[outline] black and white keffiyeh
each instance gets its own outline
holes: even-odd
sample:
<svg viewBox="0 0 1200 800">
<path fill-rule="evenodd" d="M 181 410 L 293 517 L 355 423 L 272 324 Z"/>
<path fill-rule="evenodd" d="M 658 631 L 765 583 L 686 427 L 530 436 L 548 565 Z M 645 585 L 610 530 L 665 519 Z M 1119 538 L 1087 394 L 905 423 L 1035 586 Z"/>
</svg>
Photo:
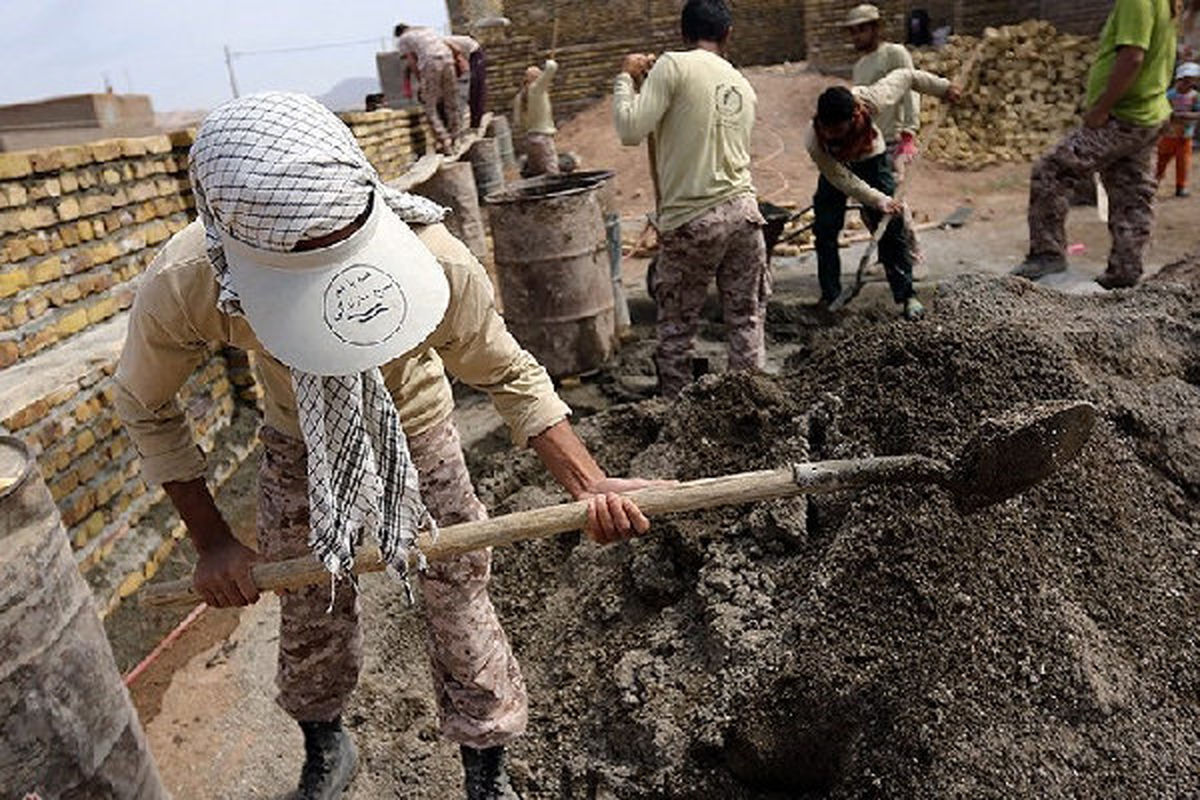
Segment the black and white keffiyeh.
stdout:
<svg viewBox="0 0 1200 800">
<path fill-rule="evenodd" d="M 272 92 L 239 98 L 216 109 L 204 119 L 190 153 L 189 170 L 199 215 L 206 230 L 206 247 L 220 288 L 218 304 L 224 313 L 243 315 L 221 244 L 220 231 L 249 246 L 268 251 L 290 252 L 302 241 L 340 231 L 361 215 L 373 196 L 381 199 L 406 223 L 429 224 L 441 221 L 448 211 L 427 199 L 386 187 L 344 123 L 313 99 L 299 94 Z M 310 507 L 310 544 L 317 557 L 334 576 L 351 573 L 355 549 L 365 533 L 378 539 L 385 562 L 403 574 L 419 529 L 437 530 L 419 494 L 418 478 L 396 408 L 378 368 L 347 376 L 319 376 L 292 369 L 300 425 L 308 453 L 308 492 Z"/>
</svg>

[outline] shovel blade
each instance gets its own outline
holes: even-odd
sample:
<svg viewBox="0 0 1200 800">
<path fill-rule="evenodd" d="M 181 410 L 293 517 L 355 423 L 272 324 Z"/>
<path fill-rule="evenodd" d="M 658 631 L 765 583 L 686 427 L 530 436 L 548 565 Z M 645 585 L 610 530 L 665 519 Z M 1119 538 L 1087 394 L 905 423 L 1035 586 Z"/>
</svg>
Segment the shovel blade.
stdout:
<svg viewBox="0 0 1200 800">
<path fill-rule="evenodd" d="M 958 508 L 966 514 L 1017 496 L 1051 475 L 1078 456 L 1090 437 L 1095 424 L 1096 410 L 1089 402 L 1073 401 L 1041 405 L 1012 412 L 984 422 L 954 464 L 948 488 L 953 492 Z"/>
</svg>

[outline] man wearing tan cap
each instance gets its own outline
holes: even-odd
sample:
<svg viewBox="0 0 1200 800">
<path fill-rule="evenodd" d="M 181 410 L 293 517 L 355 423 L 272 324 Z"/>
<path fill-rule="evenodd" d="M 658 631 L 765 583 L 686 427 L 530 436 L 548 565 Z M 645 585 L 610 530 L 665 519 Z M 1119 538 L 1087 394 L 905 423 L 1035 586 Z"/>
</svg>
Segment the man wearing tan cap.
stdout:
<svg viewBox="0 0 1200 800">
<path fill-rule="evenodd" d="M 860 56 L 853 69 L 852 80 L 855 86 L 869 86 L 876 83 L 896 69 L 912 69 L 914 65 L 910 53 L 903 45 L 884 41 L 880 12 L 875 5 L 861 4 L 850 11 L 844 24 L 856 51 Z M 894 105 L 880 109 L 873 118 L 884 137 L 897 181 L 902 181 L 906 165 L 917 155 L 916 135 L 920 125 L 920 101 L 917 92 L 909 91 Z"/>
</svg>

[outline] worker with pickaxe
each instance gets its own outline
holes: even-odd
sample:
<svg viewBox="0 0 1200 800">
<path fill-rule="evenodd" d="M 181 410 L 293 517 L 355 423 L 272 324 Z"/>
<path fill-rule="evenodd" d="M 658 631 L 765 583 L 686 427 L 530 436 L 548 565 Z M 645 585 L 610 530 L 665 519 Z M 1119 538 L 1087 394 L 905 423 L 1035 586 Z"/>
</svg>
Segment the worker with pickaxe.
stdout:
<svg viewBox="0 0 1200 800">
<path fill-rule="evenodd" d="M 841 296 L 841 266 L 839 238 L 844 222 L 848 195 L 862 203 L 864 221 L 873 232 L 886 216 L 889 220 L 878 247 L 893 297 L 906 319 L 915 320 L 924 316 L 924 309 L 913 289 L 911 235 L 902 202 L 895 198 L 897 183 L 886 152 L 886 138 L 873 118 L 883 109 L 891 108 L 911 91 L 930 94 L 953 103 L 959 100 L 963 92 L 948 80 L 921 70 L 897 69 L 870 86 L 832 87 L 820 95 L 816 114 L 806 135 L 806 147 L 821 172 L 814 200 L 814 228 L 822 306 L 827 308 Z"/>
<path fill-rule="evenodd" d="M 548 58 L 541 67 L 533 65 L 526 68 L 522 87 L 514 98 L 514 123 L 524 130 L 525 161 L 521 173 L 522 177 L 531 178 L 546 174 L 555 175 L 560 173 L 559 158 L 555 142 L 556 130 L 551 102 L 550 91 L 559 65 L 553 58 Z"/>
<path fill-rule="evenodd" d="M 624 145 L 636 145 L 653 133 L 656 146 L 656 184 L 661 194 L 658 211 L 660 250 L 654 289 L 658 321 L 658 345 L 655 357 L 661 394 L 675 397 L 693 377 L 692 356 L 701 308 L 714 275 L 719 286 L 727 331 L 730 370 L 757 369 L 765 364 L 764 325 L 769 278 L 762 226 L 766 223 L 758 208 L 750 170 L 750 142 L 758 99 L 748 80 L 724 58 L 732 27 L 732 15 L 724 0 L 688 0 L 681 12 L 682 35 L 690 50 L 665 54 L 659 58 L 643 54 L 627 55 L 614 87 L 614 116 L 616 129 Z"/>
<path fill-rule="evenodd" d="M 240 98 L 213 111 L 202 124 L 190 153 L 190 175 L 200 218 L 168 241 L 140 283 L 116 377 L 116 407 L 141 457 L 145 479 L 162 485 L 184 522 L 198 554 L 193 586 L 211 607 L 243 606 L 259 599 L 251 569 L 259 560 L 278 561 L 314 554 L 333 576 L 350 576 L 363 533 L 378 539 L 385 562 L 404 574 L 419 532 L 487 516 L 473 489 L 451 414 L 455 403 L 444 370 L 489 394 L 519 446 L 528 443 L 569 493 L 588 502 L 588 534 L 605 543 L 647 531 L 650 524 L 634 502 L 621 494 L 648 482 L 607 477 L 575 434 L 546 372 L 510 335 L 495 308 L 490 280 L 473 255 L 440 224 L 446 209 L 384 185 L 344 124 L 313 99 L 297 94 L 269 93 Z M 528 705 L 522 675 L 488 595 L 490 549 L 430 564 L 419 576 L 443 734 L 461 746 L 468 799 L 515 798 L 504 767 L 504 746 L 525 730 Z M 306 752 L 297 798 L 308 800 L 340 797 L 356 769 L 357 755 L 340 719 L 363 665 L 357 589 L 328 581 L 282 594 L 278 679 L 280 705 L 301 725 Z M 264 409 L 257 553 L 235 539 L 204 482 L 205 465 L 175 395 L 213 346 L 231 346 L 255 353 Z"/>
</svg>

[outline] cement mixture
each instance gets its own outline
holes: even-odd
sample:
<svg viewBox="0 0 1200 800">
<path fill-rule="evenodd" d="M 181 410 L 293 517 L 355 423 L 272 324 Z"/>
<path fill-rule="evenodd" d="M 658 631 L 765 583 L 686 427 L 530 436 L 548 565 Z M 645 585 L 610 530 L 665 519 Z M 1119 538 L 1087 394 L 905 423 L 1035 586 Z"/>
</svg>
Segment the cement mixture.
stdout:
<svg viewBox="0 0 1200 800">
<path fill-rule="evenodd" d="M 916 325 L 857 317 L 832 330 L 788 325 L 788 306 L 775 307 L 773 334 L 802 342 L 780 377 L 705 377 L 672 406 L 656 399 L 600 412 L 580 426 L 610 472 L 686 479 L 811 459 L 918 453 L 951 460 L 980 419 L 1032 402 L 1085 398 L 1101 409 L 1096 435 L 1079 460 L 1023 497 L 966 518 L 956 514 L 947 496 L 933 488 L 892 488 L 679 516 L 659 521 L 654 534 L 633 544 L 602 549 L 570 537 L 497 552 L 495 599 L 527 671 L 533 704 L 530 734 L 513 747 L 521 787 L 530 798 L 773 797 L 1127 797 L 1200 795 L 1196 559 L 1200 545 L 1200 265 L 1167 269 L 1152 286 L 1096 297 L 1067 297 L 1015 279 L 962 277 L 939 290 L 930 321 Z M 557 498 L 534 459 L 504 453 L 473 464 L 486 503 L 498 513 L 544 504 Z"/>
<path fill-rule="evenodd" d="M 1168 267 L 1140 289 L 1093 296 L 1069 296 L 1012 278 L 963 276 L 940 285 L 921 324 L 899 322 L 885 293 L 864 293 L 838 327 L 819 327 L 799 294 L 782 293 L 770 304 L 771 376 L 706 377 L 673 404 L 643 397 L 652 379 L 652 333 L 641 329 L 606 379 L 567 390 L 582 434 L 609 472 L 684 479 L 777 466 L 796 460 L 918 453 L 951 461 L 983 419 L 1045 401 L 1088 399 L 1101 411 L 1096 433 L 1077 461 L 1023 497 L 963 518 L 941 488 L 886 488 L 663 518 L 645 539 L 601 549 L 573 535 L 496 550 L 492 595 L 523 665 L 531 696 L 530 732 L 510 748 L 513 779 L 527 798 L 1116 797 L 1200 796 L 1197 617 L 1200 575 L 1200 259 Z M 141 701 L 155 753 L 177 797 L 284 797 L 300 768 L 299 732 L 270 701 L 274 611 L 255 608 L 228 638 L 190 659 L 161 696 L 156 688 Z M 462 791 L 456 748 L 438 736 L 419 619 L 392 583 L 373 578 L 363 588 L 368 663 L 345 719 L 360 744 L 361 766 L 348 798 L 446 798 Z M 476 398 L 459 412 L 475 482 L 493 514 L 529 508 L 563 499 L 531 453 L 513 453 L 502 430 L 474 419 L 486 401 Z M 703 327 L 700 351 L 719 371 L 722 328 L 710 319 Z M 200 687 L 224 691 L 226 709 L 212 697 L 197 705 Z M 232 745 L 246 755 L 240 768 L 221 755 Z"/>
</svg>

